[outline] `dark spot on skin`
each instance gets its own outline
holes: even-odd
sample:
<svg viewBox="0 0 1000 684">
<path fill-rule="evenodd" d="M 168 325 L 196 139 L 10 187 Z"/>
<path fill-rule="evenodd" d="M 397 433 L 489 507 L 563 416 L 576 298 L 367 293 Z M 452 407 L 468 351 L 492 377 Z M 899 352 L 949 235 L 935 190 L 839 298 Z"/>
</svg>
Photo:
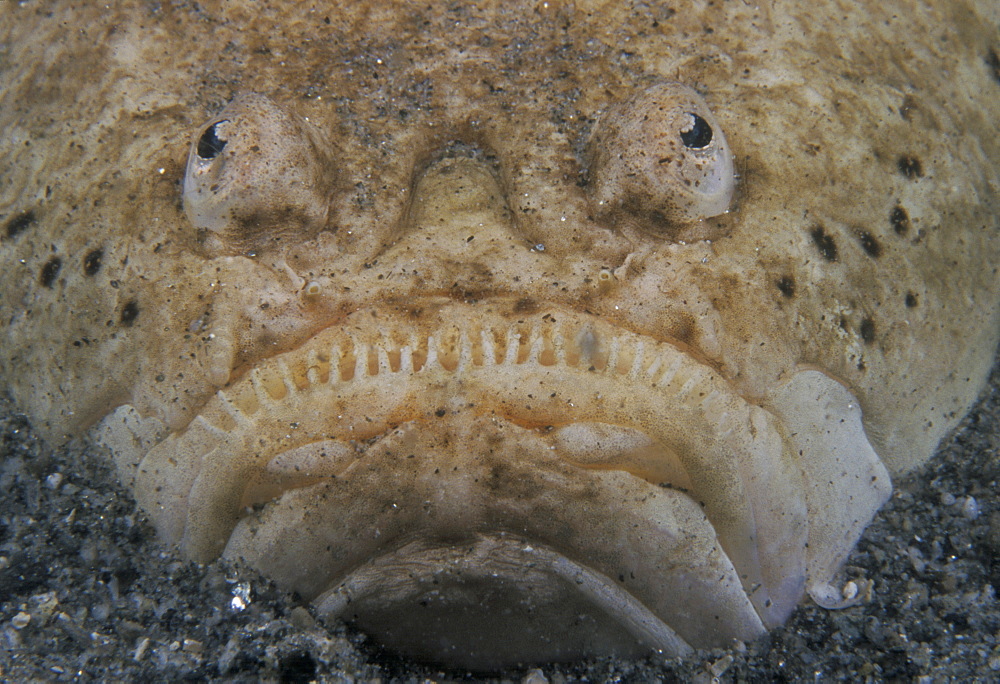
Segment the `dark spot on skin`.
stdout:
<svg viewBox="0 0 1000 684">
<path fill-rule="evenodd" d="M 97 247 L 86 254 L 83 261 L 83 271 L 86 276 L 90 277 L 96 275 L 102 266 L 103 249 Z"/>
<path fill-rule="evenodd" d="M 687 148 L 694 149 L 700 149 L 705 147 L 711 143 L 713 136 L 713 132 L 710 125 L 701 117 L 696 114 L 688 112 L 687 114 L 692 117 L 693 121 L 690 129 L 681 131 L 680 136 L 683 143 Z"/>
<path fill-rule="evenodd" d="M 61 269 L 62 263 L 61 258 L 54 256 L 44 265 L 41 271 L 39 279 L 40 284 L 47 288 L 51 288 Z"/>
<path fill-rule="evenodd" d="M 538 305 L 537 301 L 529 297 L 525 297 L 518 300 L 514 305 L 513 309 L 514 313 L 521 314 L 533 313 L 538 310 Z"/>
<path fill-rule="evenodd" d="M 890 215 L 890 222 L 895 232 L 900 235 L 905 235 L 908 231 L 910 227 L 910 219 L 907 211 L 902 206 L 896 206 L 892 211 Z"/>
<path fill-rule="evenodd" d="M 34 211 L 28 210 L 19 214 L 6 223 L 6 238 L 12 238 L 20 234 L 37 221 Z"/>
<path fill-rule="evenodd" d="M 879 258 L 882 253 L 882 247 L 879 241 L 867 231 L 858 228 L 857 233 L 860 244 L 867 255 L 873 258 Z"/>
<path fill-rule="evenodd" d="M 918 299 L 916 295 L 911 292 L 908 292 L 905 297 L 905 306 L 908 308 L 915 308 L 918 304 Z"/>
<path fill-rule="evenodd" d="M 786 275 L 777 280 L 776 285 L 779 290 L 784 296 L 790 298 L 795 296 L 795 282 L 793 277 Z"/>
<path fill-rule="evenodd" d="M 917 157 L 910 155 L 902 155 L 897 162 L 897 167 L 904 176 L 910 179 L 918 178 L 923 176 L 923 171 L 921 162 Z"/>
<path fill-rule="evenodd" d="M 442 408 L 440 408 L 435 411 L 435 416 L 441 418 L 439 417 L 444 417 L 446 414 L 446 410 Z"/>
<path fill-rule="evenodd" d="M 870 317 L 866 317 L 861 322 L 859 330 L 862 340 L 867 344 L 871 344 L 875 339 L 875 326 L 874 322 Z"/>
<path fill-rule="evenodd" d="M 1000 84 L 1000 56 L 995 49 L 990 49 L 984 58 L 986 63 L 990 70 L 991 74 L 996 81 Z"/>
<path fill-rule="evenodd" d="M 127 327 L 131 327 L 133 325 L 139 314 L 140 310 L 136 300 L 133 299 L 125 304 L 122 310 L 120 320 L 122 324 Z"/>
<path fill-rule="evenodd" d="M 227 140 L 220 139 L 217 134 L 217 126 L 226 121 L 222 121 L 214 123 L 206 129 L 198 140 L 196 152 L 199 157 L 209 160 L 213 159 L 221 153 L 227 144 Z"/>
<path fill-rule="evenodd" d="M 689 314 L 681 312 L 668 330 L 668 334 L 681 343 L 693 346 L 696 344 L 698 331 L 697 322 L 694 317 Z"/>
<path fill-rule="evenodd" d="M 816 225 L 810 230 L 810 234 L 817 248 L 825 260 L 833 262 L 838 260 L 838 250 L 834 238 L 826 233 L 825 228 L 821 225 Z"/>
</svg>

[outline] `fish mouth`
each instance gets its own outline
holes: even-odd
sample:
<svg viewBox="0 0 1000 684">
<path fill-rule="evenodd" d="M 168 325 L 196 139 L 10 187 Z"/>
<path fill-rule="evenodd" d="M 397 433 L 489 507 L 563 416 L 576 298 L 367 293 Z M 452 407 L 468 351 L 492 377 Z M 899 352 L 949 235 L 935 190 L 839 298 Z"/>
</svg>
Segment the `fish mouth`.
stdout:
<svg viewBox="0 0 1000 684">
<path fill-rule="evenodd" d="M 220 554 L 243 560 L 316 605 L 321 613 L 353 620 L 392 648 L 424 659 L 475 667 L 655 650 L 673 655 L 757 637 L 786 618 L 805 591 L 808 524 L 803 476 L 776 416 L 745 399 L 713 368 L 670 343 L 622 329 L 595 316 L 552 306 L 521 314 L 515 301 L 469 304 L 430 299 L 404 307 L 362 309 L 293 350 L 263 362 L 212 399 L 185 430 L 172 434 L 149 451 L 136 473 L 136 495 L 162 534 L 195 559 L 208 560 Z"/>
</svg>

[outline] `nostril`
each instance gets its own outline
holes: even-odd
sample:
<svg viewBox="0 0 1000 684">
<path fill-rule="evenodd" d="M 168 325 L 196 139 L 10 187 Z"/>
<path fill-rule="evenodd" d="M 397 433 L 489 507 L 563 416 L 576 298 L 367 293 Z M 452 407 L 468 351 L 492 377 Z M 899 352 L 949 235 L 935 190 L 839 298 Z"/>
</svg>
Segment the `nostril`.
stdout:
<svg viewBox="0 0 1000 684">
<path fill-rule="evenodd" d="M 712 128 L 705 119 L 696 114 L 690 112 L 686 112 L 687 116 L 691 117 L 691 122 L 689 126 L 681 129 L 680 136 L 685 147 L 692 149 L 699 149 L 707 147 L 711 142 L 713 138 Z"/>
<path fill-rule="evenodd" d="M 202 134 L 197 143 L 196 153 L 198 157 L 208 160 L 213 159 L 223 151 L 227 144 L 227 140 L 219 136 L 219 126 L 228 122 L 228 120 L 223 120 L 210 125 Z"/>
</svg>

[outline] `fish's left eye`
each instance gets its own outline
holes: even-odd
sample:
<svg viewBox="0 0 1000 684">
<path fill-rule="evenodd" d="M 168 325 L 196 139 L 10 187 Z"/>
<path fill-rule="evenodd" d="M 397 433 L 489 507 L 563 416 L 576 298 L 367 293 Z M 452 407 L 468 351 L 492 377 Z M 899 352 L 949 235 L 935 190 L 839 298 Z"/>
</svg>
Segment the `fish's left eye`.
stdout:
<svg viewBox="0 0 1000 684">
<path fill-rule="evenodd" d="M 731 152 L 719 124 L 701 96 L 689 87 L 674 82 L 660 82 L 609 108 L 598 123 L 588 147 L 593 198 L 599 213 L 613 215 L 620 212 L 665 220 L 667 225 L 689 224 L 725 213 L 729 209 L 734 192 L 734 170 Z"/>
<path fill-rule="evenodd" d="M 685 147 L 692 149 L 701 149 L 706 147 L 711 143 L 713 136 L 712 128 L 705 119 L 698 115 L 690 112 L 685 113 L 691 120 L 689 124 L 680 130 L 680 136 Z"/>
</svg>

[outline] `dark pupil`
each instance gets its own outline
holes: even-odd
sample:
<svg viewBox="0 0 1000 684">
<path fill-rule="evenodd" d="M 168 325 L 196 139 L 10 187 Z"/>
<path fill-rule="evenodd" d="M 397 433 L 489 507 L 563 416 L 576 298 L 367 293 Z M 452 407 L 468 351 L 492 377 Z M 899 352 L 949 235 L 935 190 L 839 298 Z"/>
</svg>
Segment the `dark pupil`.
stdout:
<svg viewBox="0 0 1000 684">
<path fill-rule="evenodd" d="M 218 125 L 226 122 L 220 121 L 207 128 L 199 139 L 197 146 L 197 155 L 202 158 L 207 159 L 214 159 L 225 147 L 228 141 L 218 138 L 216 130 Z"/>
<path fill-rule="evenodd" d="M 703 148 L 709 144 L 712 140 L 713 134 L 710 125 L 701 117 L 692 113 L 686 113 L 693 118 L 693 125 L 689 130 L 680 132 L 681 138 L 683 143 L 686 147 L 694 149 Z"/>
</svg>

